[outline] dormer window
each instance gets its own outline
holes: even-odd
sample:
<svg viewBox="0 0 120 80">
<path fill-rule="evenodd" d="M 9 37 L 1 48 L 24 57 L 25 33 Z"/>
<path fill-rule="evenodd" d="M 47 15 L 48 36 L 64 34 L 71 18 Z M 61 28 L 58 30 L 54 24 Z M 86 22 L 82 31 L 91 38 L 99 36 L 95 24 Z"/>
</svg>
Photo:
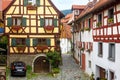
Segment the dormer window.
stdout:
<svg viewBox="0 0 120 80">
<path fill-rule="evenodd" d="M 79 10 L 74 10 L 75 17 L 77 15 L 79 15 Z"/>
<path fill-rule="evenodd" d="M 28 0 L 28 4 L 35 5 L 36 4 L 36 0 Z"/>
</svg>

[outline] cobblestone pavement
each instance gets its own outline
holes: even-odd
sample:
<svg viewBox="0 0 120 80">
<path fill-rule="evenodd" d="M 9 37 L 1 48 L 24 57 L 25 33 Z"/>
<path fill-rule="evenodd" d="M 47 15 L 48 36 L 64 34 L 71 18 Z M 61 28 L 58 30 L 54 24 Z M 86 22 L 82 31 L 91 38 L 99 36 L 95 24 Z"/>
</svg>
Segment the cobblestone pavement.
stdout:
<svg viewBox="0 0 120 80">
<path fill-rule="evenodd" d="M 88 76 L 81 71 L 78 64 L 76 64 L 74 60 L 70 54 L 64 54 L 62 55 L 63 59 L 63 64 L 64 65 L 60 66 L 61 70 L 59 74 L 58 74 L 54 77 L 47 74 L 41 75 L 40 75 L 37 77 L 33 79 L 27 79 L 23 77 L 23 78 L 16 77 L 18 78 L 15 77 L 13 78 L 14 77 L 9 77 L 9 80 L 89 80 Z"/>
</svg>

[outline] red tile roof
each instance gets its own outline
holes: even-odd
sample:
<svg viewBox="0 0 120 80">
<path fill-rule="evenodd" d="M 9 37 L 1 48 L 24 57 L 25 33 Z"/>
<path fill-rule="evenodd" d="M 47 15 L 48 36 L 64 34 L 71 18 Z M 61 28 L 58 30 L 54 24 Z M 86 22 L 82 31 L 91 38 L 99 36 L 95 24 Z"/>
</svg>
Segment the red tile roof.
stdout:
<svg viewBox="0 0 120 80">
<path fill-rule="evenodd" d="M 2 11 L 5 10 L 12 1 L 13 0 L 2 0 Z"/>
<path fill-rule="evenodd" d="M 72 10 L 77 9 L 83 9 L 87 6 L 85 5 L 72 5 Z"/>
</svg>

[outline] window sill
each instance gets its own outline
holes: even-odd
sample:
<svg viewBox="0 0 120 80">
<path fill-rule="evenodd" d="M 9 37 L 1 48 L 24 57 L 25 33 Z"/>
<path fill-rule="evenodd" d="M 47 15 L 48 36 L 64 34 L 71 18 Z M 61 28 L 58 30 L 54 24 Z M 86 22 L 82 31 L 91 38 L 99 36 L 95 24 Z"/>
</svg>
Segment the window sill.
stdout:
<svg viewBox="0 0 120 80">
<path fill-rule="evenodd" d="M 37 6 L 31 5 L 27 5 L 27 10 L 36 10 L 37 8 Z"/>
<path fill-rule="evenodd" d="M 103 57 L 103 55 L 102 54 L 98 54 L 98 57 Z"/>
<path fill-rule="evenodd" d="M 108 60 L 115 62 L 115 58 L 108 58 Z"/>
</svg>

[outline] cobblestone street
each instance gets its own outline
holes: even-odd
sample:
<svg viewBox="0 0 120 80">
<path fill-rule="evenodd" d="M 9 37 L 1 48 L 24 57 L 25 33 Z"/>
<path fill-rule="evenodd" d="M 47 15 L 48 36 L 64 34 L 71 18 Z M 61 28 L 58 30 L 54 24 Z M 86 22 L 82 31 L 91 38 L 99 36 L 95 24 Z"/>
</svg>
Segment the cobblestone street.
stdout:
<svg viewBox="0 0 120 80">
<path fill-rule="evenodd" d="M 27 79 L 23 77 L 24 78 L 14 77 L 9 77 L 9 80 L 89 80 L 88 76 L 82 72 L 79 68 L 79 65 L 76 64 L 74 60 L 70 54 L 64 54 L 62 55 L 63 59 L 63 64 L 64 65 L 60 66 L 61 70 L 59 74 L 57 75 L 56 76 L 56 77 L 49 76 L 48 74 L 43 75 L 39 75 L 39 76 L 33 79 Z"/>
</svg>

